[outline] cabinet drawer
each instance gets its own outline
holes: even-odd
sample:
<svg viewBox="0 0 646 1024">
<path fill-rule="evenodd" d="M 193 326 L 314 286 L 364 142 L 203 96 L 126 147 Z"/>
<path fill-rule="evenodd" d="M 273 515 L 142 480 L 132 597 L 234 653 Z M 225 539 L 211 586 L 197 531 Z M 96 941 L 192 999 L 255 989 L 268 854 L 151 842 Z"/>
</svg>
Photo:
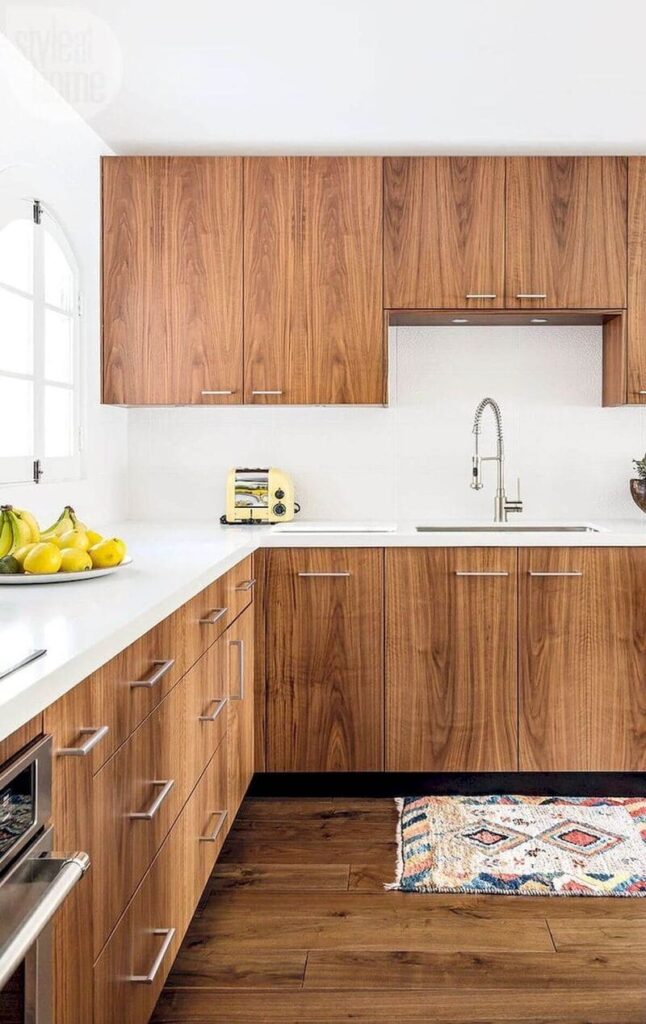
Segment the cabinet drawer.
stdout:
<svg viewBox="0 0 646 1024">
<path fill-rule="evenodd" d="M 191 600 L 186 606 L 185 635 L 185 643 L 187 664 L 192 664 L 228 627 L 234 620 L 253 600 L 253 557 L 249 556 Z"/>
<path fill-rule="evenodd" d="M 100 951 L 118 917 L 153 859 L 191 791 L 226 731 L 227 681 L 222 646 L 216 643 L 195 665 L 94 778 L 94 824 L 93 859 L 95 875 L 102 883 L 94 888 L 95 956 Z"/>
<path fill-rule="evenodd" d="M 224 839 L 227 827 L 226 819 L 213 842 L 209 841 L 217 824 L 217 812 L 225 810 L 226 778 L 226 739 L 223 739 L 175 825 L 94 967 L 94 1024 L 145 1024 L 153 1009 Z"/>
</svg>

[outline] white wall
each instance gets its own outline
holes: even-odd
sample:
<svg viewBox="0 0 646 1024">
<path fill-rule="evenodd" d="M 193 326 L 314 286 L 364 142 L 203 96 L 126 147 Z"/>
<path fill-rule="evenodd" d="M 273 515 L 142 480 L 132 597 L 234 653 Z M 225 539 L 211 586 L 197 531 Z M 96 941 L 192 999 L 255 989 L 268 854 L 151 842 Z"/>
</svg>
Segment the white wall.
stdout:
<svg viewBox="0 0 646 1024">
<path fill-rule="evenodd" d="M 127 412 L 100 406 L 99 267 L 99 155 L 111 152 L 93 130 L 44 83 L 35 92 L 32 68 L 14 48 L 0 35 L 0 185 L 10 178 L 23 195 L 35 195 L 50 207 L 66 231 L 79 261 L 84 312 L 82 342 L 85 443 L 83 480 L 62 484 L 49 483 L 0 486 L 0 502 L 30 507 L 47 525 L 67 502 L 79 509 L 81 516 L 99 524 L 122 517 L 126 507 Z"/>
<path fill-rule="evenodd" d="M 293 474 L 305 519 L 423 519 L 444 516 L 490 519 L 493 512 L 494 466 L 485 465 L 485 489 L 478 494 L 470 489 L 473 413 L 478 400 L 489 394 L 501 403 L 506 442 L 508 493 L 515 495 L 516 475 L 520 475 L 526 518 L 643 518 L 627 492 L 633 457 L 641 456 L 646 446 L 646 419 L 642 408 L 601 409 L 601 329 L 596 327 L 410 328 L 391 329 L 391 404 L 389 408 L 236 408 L 134 409 L 129 412 L 129 484 L 131 517 L 164 520 L 217 518 L 223 510 L 225 474 L 234 465 L 277 465 Z M 484 419 L 482 455 L 494 446 L 492 423 Z"/>
</svg>

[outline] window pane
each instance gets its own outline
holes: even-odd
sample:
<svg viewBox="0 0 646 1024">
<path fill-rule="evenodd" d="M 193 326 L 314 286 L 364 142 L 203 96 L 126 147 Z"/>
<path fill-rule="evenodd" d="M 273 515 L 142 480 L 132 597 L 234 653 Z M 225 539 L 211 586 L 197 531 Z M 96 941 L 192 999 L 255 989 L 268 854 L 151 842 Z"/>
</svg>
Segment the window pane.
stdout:
<svg viewBox="0 0 646 1024">
<path fill-rule="evenodd" d="M 33 373 L 33 305 L 32 300 L 8 291 L 0 286 L 0 370 L 19 373 Z"/>
<path fill-rule="evenodd" d="M 52 386 L 44 386 L 44 435 L 45 457 L 59 457 L 68 456 L 73 453 L 73 392 L 69 389 Z"/>
<path fill-rule="evenodd" d="M 73 319 L 70 315 L 46 309 L 45 314 L 45 336 L 44 375 L 46 379 L 66 383 L 72 383 L 73 368 Z"/>
<path fill-rule="evenodd" d="M 33 382 L 7 377 L 0 375 L 0 457 L 16 457 L 31 456 L 34 450 L 33 427 Z"/>
<path fill-rule="evenodd" d="M 0 283 L 31 293 L 32 287 L 33 224 L 28 220 L 12 220 L 0 230 Z"/>
<path fill-rule="evenodd" d="M 73 310 L 74 288 L 74 276 L 66 256 L 54 238 L 49 232 L 45 231 L 44 242 L 45 301 L 49 304 L 68 311 Z"/>
</svg>

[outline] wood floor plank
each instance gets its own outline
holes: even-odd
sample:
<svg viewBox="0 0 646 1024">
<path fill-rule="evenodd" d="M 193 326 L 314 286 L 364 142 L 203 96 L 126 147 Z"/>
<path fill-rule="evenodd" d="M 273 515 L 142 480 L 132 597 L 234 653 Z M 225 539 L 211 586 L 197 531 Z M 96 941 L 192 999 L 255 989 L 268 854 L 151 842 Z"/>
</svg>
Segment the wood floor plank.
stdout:
<svg viewBox="0 0 646 1024">
<path fill-rule="evenodd" d="M 224 863 L 216 866 L 207 887 L 208 894 L 234 890 L 293 891 L 303 892 L 313 890 L 347 890 L 350 868 L 348 864 L 311 864 L 306 865 L 260 864 L 241 865 Z"/>
<path fill-rule="evenodd" d="M 426 990 L 422 999 L 417 990 L 392 992 L 374 989 L 357 992 L 255 992 L 227 993 L 198 990 L 163 993 L 152 1020 L 151 1024 L 275 1024 L 337 1024 L 350 1021 L 363 1024 L 520 1024 L 644 1024 L 643 992 L 624 989 L 606 990 L 601 999 L 598 991 L 546 990 L 535 988 L 529 981 L 526 989 L 511 998 L 509 993 L 484 991 L 475 997 L 473 991 L 455 990 Z"/>
<path fill-rule="evenodd" d="M 397 821 L 397 812 L 394 800 L 384 800 L 378 799 L 308 798 L 297 801 L 293 798 L 270 798 L 264 797 L 245 800 L 236 819 L 236 825 L 246 821 L 293 821 L 296 816 L 299 821 L 339 818 L 347 821 L 370 820 L 385 827 L 395 826 Z"/>
<path fill-rule="evenodd" d="M 379 823 L 369 817 L 359 816 L 349 819 L 344 816 L 338 816 L 283 820 L 245 820 L 235 823 L 231 833 L 232 841 L 273 842 L 324 843 L 351 842 L 359 851 L 364 842 L 395 843 L 395 822 L 383 821 Z"/>
<path fill-rule="evenodd" d="M 550 913 L 549 925 L 557 951 L 572 952 L 591 950 L 601 950 L 614 954 L 619 950 L 638 951 L 646 955 L 646 908 L 643 908 L 641 920 L 633 919 L 618 920 L 598 917 L 589 917 L 567 920 L 554 918 Z M 639 899 L 631 902 L 640 903 Z"/>
<path fill-rule="evenodd" d="M 358 843 L 350 840 L 331 842 L 327 841 L 323 847 L 321 841 L 278 841 L 249 839 L 239 839 L 232 835 L 227 841 L 220 857 L 220 862 L 243 864 L 255 863 L 314 864 L 320 863 L 323 855 L 332 863 L 343 863 L 348 864 L 360 859 L 364 863 L 376 863 L 381 864 L 390 856 L 392 867 L 390 874 L 394 877 L 396 859 L 396 844 L 375 841 Z"/>
<path fill-rule="evenodd" d="M 183 988 L 244 989 L 301 989 L 303 981 L 307 956 L 307 951 L 279 951 L 255 950 L 252 955 L 246 957 L 239 952 L 233 954 L 222 949 L 214 956 L 213 951 L 202 939 L 190 937 L 184 940 L 166 983 L 167 989 Z"/>
</svg>

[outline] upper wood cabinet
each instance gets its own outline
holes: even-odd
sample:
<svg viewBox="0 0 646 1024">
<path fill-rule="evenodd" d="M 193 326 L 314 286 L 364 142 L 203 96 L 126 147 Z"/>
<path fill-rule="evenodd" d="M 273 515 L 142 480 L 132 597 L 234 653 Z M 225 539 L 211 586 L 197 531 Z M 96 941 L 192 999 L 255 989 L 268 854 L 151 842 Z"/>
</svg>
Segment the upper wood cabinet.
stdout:
<svg viewBox="0 0 646 1024">
<path fill-rule="evenodd" d="M 507 159 L 506 184 L 506 307 L 561 309 L 569 308 L 610 309 L 626 307 L 626 246 L 627 160 L 622 157 L 513 157 Z"/>
<path fill-rule="evenodd" d="M 475 548 L 451 549 L 386 549 L 386 769 L 392 771 L 511 771 L 517 768 L 517 622 L 516 553 L 515 549 Z"/>
<path fill-rule="evenodd" d="M 378 158 L 246 158 L 245 162 L 244 271 L 245 394 L 246 402 L 292 404 L 379 404 L 385 401 L 385 342 L 382 293 L 382 160 Z"/>
<path fill-rule="evenodd" d="M 440 157 L 408 158 L 394 157 L 384 159 L 384 272 L 385 304 L 386 308 L 496 308 L 504 306 L 505 162 L 504 158 Z"/>
<path fill-rule="evenodd" d="M 242 402 L 242 158 L 120 157 L 102 160 L 103 240 L 103 401 L 114 404 L 172 404 L 237 403 Z"/>
<path fill-rule="evenodd" d="M 627 323 L 627 394 L 626 399 L 629 404 L 646 404 L 646 157 L 630 157 L 628 163 L 628 300 Z"/>
<path fill-rule="evenodd" d="M 271 771 L 370 771 L 383 769 L 383 551 L 372 549 L 277 549 L 267 552 L 266 585 L 267 769 Z"/>
<path fill-rule="evenodd" d="M 530 771 L 644 771 L 646 766 L 646 548 L 588 548 L 520 549 L 519 562 L 520 769 Z"/>
</svg>

